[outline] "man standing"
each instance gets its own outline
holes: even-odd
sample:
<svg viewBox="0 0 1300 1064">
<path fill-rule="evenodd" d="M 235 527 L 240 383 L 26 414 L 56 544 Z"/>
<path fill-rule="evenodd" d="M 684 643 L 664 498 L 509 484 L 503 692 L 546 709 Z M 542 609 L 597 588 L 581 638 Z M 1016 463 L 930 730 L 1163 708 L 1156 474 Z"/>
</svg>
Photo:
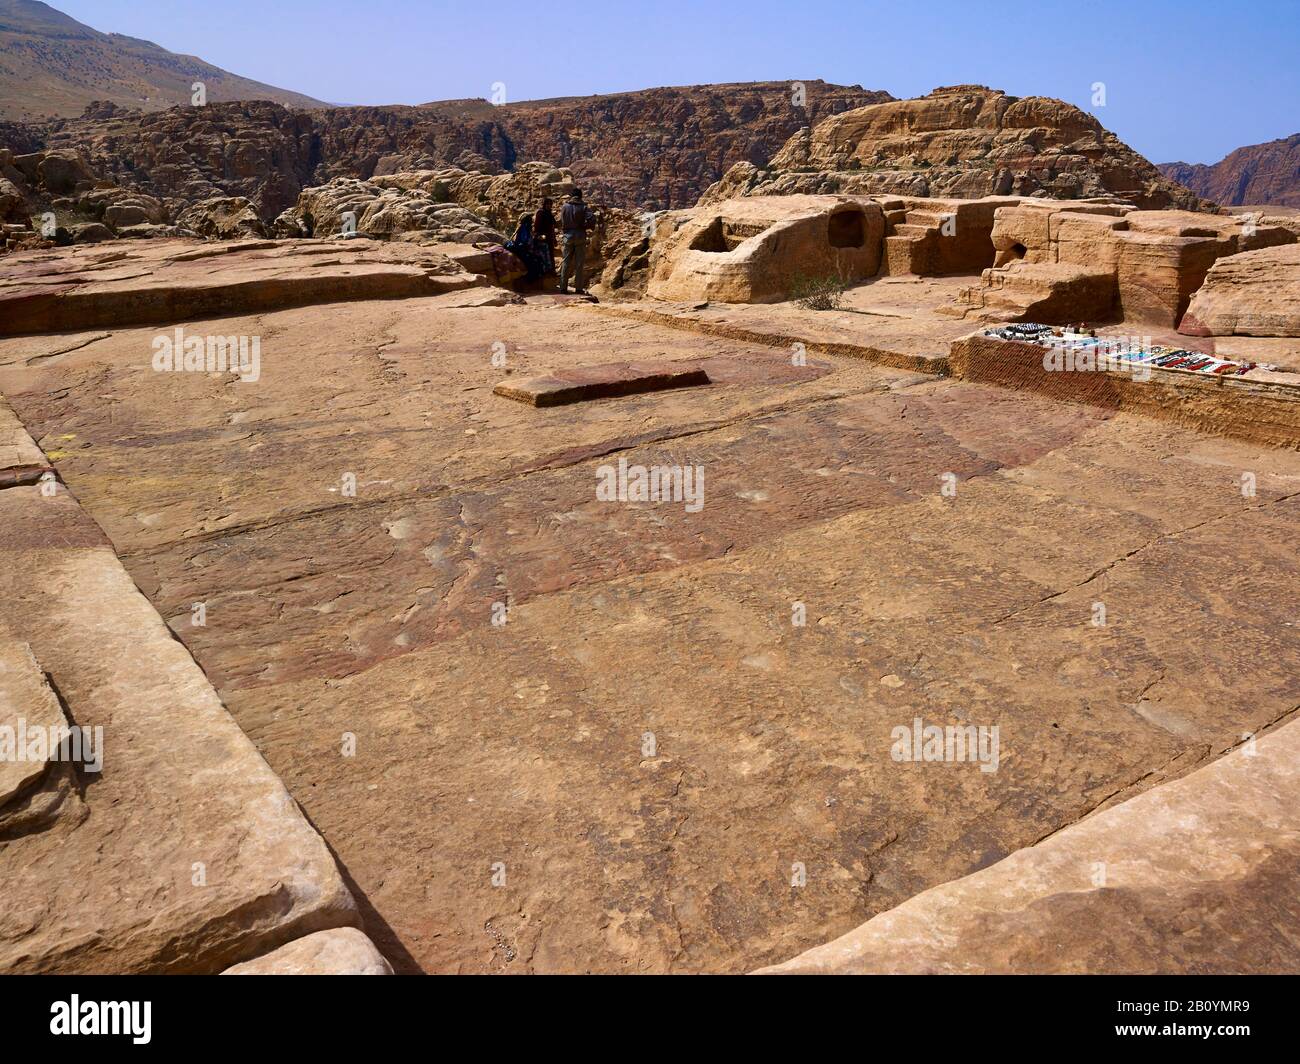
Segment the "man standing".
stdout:
<svg viewBox="0 0 1300 1064">
<path fill-rule="evenodd" d="M 574 279 L 574 290 L 579 294 L 585 294 L 583 271 L 584 267 L 587 233 L 596 226 L 593 214 L 583 201 L 583 195 L 581 189 L 574 189 L 566 199 L 561 211 L 560 223 L 563 252 L 560 274 L 560 293 L 567 294 L 568 279 L 572 272 Z"/>
<path fill-rule="evenodd" d="M 545 267 L 543 273 L 549 276 L 556 274 L 555 262 L 556 240 L 556 219 L 552 211 L 553 203 L 550 198 L 544 198 L 539 209 L 534 213 L 532 230 L 534 239 L 543 255 Z"/>
</svg>

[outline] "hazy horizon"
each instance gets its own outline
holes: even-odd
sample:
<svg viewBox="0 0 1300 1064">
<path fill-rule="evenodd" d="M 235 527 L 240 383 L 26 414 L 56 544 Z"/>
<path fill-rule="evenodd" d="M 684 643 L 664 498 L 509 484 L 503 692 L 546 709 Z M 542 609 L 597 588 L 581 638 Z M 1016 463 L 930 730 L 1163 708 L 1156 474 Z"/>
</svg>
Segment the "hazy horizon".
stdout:
<svg viewBox="0 0 1300 1064">
<path fill-rule="evenodd" d="M 148 39 L 174 52 L 194 55 L 236 74 L 340 105 L 416 104 L 441 100 L 486 98 L 503 82 L 508 102 L 611 94 L 648 88 L 734 82 L 816 80 L 887 91 L 900 98 L 922 95 L 941 85 L 979 83 L 1020 95 L 1052 96 L 1078 105 L 1152 162 L 1214 163 L 1238 147 L 1286 137 L 1300 130 L 1300 65 L 1293 60 L 1300 37 L 1300 5 L 1280 0 L 1257 0 L 1233 8 L 1233 22 L 1223 22 L 1223 6 L 1204 0 L 1042 4 L 1030 15 L 1010 19 L 951 0 L 934 0 L 923 10 L 911 5 L 830 0 L 802 7 L 774 0 L 700 5 L 667 0 L 654 6 L 612 4 L 586 11 L 578 4 L 554 9 L 507 0 L 492 5 L 490 25 L 466 17 L 465 5 L 409 0 L 285 0 L 273 7 L 235 0 L 218 5 L 157 0 L 56 0 L 50 5 L 95 29 Z M 1214 77 L 1194 69 L 1211 46 Z M 1105 105 L 1093 105 L 1095 83 L 1105 84 Z"/>
</svg>

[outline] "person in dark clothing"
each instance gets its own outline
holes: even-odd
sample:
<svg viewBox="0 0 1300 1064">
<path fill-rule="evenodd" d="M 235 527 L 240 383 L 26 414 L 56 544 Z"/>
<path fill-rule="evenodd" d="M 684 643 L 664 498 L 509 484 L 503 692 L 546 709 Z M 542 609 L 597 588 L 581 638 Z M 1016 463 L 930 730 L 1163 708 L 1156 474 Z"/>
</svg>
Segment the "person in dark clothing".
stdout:
<svg viewBox="0 0 1300 1064">
<path fill-rule="evenodd" d="M 543 261 L 535 246 L 532 215 L 524 214 L 520 216 L 516 231 L 511 241 L 506 244 L 506 249 L 519 258 L 526 268 L 525 281 L 529 283 L 535 282 L 541 277 L 543 270 Z"/>
<path fill-rule="evenodd" d="M 559 291 L 567 294 L 568 277 L 574 275 L 574 290 L 580 294 L 585 294 L 583 271 L 585 258 L 587 233 L 595 227 L 595 217 L 583 201 L 583 195 L 581 189 L 575 189 L 567 198 L 561 210 L 560 223 L 563 252 Z"/>
<path fill-rule="evenodd" d="M 553 201 L 549 198 L 544 198 L 541 205 L 533 216 L 533 232 L 534 240 L 544 261 L 544 274 L 549 276 L 556 273 L 555 262 L 556 240 L 556 219 L 552 209 Z"/>
</svg>

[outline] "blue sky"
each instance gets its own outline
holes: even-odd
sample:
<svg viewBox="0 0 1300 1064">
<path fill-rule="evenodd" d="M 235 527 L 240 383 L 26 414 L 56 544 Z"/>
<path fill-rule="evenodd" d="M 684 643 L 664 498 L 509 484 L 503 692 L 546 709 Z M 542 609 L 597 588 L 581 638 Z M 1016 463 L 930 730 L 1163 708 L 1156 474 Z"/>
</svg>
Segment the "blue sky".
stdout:
<svg viewBox="0 0 1300 1064">
<path fill-rule="evenodd" d="M 1092 0 L 983 3 L 974 0 L 753 0 L 538 3 L 402 0 L 54 0 L 53 6 L 98 29 L 146 38 L 174 51 L 191 53 L 239 74 L 333 102 L 378 104 L 489 96 L 494 82 L 505 83 L 508 100 L 613 92 L 654 86 L 754 80 L 822 80 L 885 89 L 900 97 L 922 95 L 938 85 L 981 82 L 1017 95 L 1052 95 L 1093 111 L 1103 124 L 1153 161 L 1215 162 L 1233 148 L 1300 132 L 1300 0 Z M 1093 83 L 1106 84 L 1106 106 L 1092 107 Z"/>
</svg>

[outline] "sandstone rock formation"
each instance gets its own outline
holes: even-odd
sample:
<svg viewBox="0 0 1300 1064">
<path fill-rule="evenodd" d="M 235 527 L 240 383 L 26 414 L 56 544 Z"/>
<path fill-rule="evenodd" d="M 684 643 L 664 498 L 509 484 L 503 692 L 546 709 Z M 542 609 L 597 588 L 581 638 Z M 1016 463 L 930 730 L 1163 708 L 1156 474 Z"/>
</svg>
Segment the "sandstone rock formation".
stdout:
<svg viewBox="0 0 1300 1064">
<path fill-rule="evenodd" d="M 1181 333 L 1197 336 L 1217 336 L 1236 335 L 1270 337 L 1300 337 L 1300 244 L 1249 251 L 1219 259 L 1208 271 L 1203 286 L 1196 292 L 1178 328 Z"/>
<path fill-rule="evenodd" d="M 181 211 L 176 220 L 179 227 L 206 238 L 230 240 L 267 236 L 267 230 L 250 201 L 242 197 L 220 197 L 199 202 Z"/>
<path fill-rule="evenodd" d="M 14 764 L 12 754 L 0 759 L 0 877 L 6 903 L 0 907 L 0 973 L 213 973 L 311 932 L 359 924 L 356 905 L 325 845 L 227 711 L 195 662 L 137 588 L 101 531 L 66 490 L 12 485 L 0 491 L 0 520 L 6 530 L 7 563 L 0 574 L 0 725 L 22 717 L 27 730 L 75 723 L 88 737 L 60 754 Z M 0 450 L 33 451 L 32 440 L 0 403 Z"/>
<path fill-rule="evenodd" d="M 239 195 L 251 201 L 265 222 L 293 203 L 302 187 L 313 183 L 320 151 L 312 116 L 268 102 L 251 101 L 145 112 L 106 108 L 74 121 L 47 124 L 44 139 L 46 149 L 76 149 L 100 177 L 122 187 L 137 189 L 170 203 L 172 212 L 201 200 Z"/>
<path fill-rule="evenodd" d="M 453 252 L 443 245 L 502 244 L 512 236 L 521 216 L 535 212 L 544 198 L 552 198 L 557 215 L 563 197 L 576 186 L 570 170 L 537 162 L 522 164 L 516 171 L 500 174 L 465 171 L 458 168 L 397 172 L 363 181 L 341 178 L 302 191 L 296 204 L 276 218 L 273 229 L 278 237 L 338 236 L 349 223 L 357 233 L 380 239 L 420 242 L 446 252 L 476 272 L 487 273 L 505 285 L 524 275 L 523 263 L 503 272 L 502 260 L 478 259 L 467 246 Z M 623 267 L 643 269 L 646 261 L 648 228 L 639 213 L 611 207 L 597 209 L 598 224 L 588 240 L 586 264 L 589 277 L 605 275 L 612 288 L 624 285 Z M 634 287 L 644 287 L 643 276 L 629 280 Z"/>
<path fill-rule="evenodd" d="M 831 278 L 846 285 L 874 276 L 880 265 L 884 218 L 879 204 L 837 197 L 777 196 L 740 198 L 697 209 L 672 232 L 656 240 L 656 257 L 647 291 L 654 298 L 670 300 L 710 300 L 733 303 L 761 303 L 788 299 L 801 282 Z"/>
<path fill-rule="evenodd" d="M 614 206 L 671 209 L 694 205 L 701 193 L 735 162 L 765 163 L 801 126 L 815 125 L 830 115 L 893 98 L 887 92 L 830 84 L 811 78 L 800 82 L 785 81 L 660 88 L 612 95 L 548 101 L 530 101 L 498 108 L 498 119 L 518 159 L 545 159 L 569 168 L 594 201 Z M 793 98 L 800 87 L 804 104 L 796 105 Z"/>
<path fill-rule="evenodd" d="M 192 321 L 196 317 L 349 301 L 433 296 L 489 283 L 488 278 L 471 273 L 447 252 L 410 243 L 381 243 L 369 240 L 253 241 L 207 244 L 191 239 L 160 239 L 112 249 L 98 247 L 72 248 L 62 261 L 43 253 L 11 255 L 0 261 L 0 336 L 133 324 L 157 324 Z"/>
<path fill-rule="evenodd" d="M 1146 208 L 1198 207 L 1199 199 L 1161 175 L 1154 166 L 1103 128 L 1096 118 L 1069 104 L 1044 97 L 1018 98 L 981 86 L 938 88 L 926 97 L 870 105 L 835 116 L 792 137 L 765 169 L 751 163 L 738 163 L 704 198 L 705 202 L 749 194 L 834 193 L 864 195 L 889 193 L 919 197 L 947 196 L 973 198 L 995 195 L 1037 195 L 1070 200 L 1114 193 Z"/>
<path fill-rule="evenodd" d="M 0 223 L 5 223 L 5 247 L 30 247 L 56 244 L 97 242 L 119 236 L 137 237 L 175 234 L 168 224 L 168 206 L 156 198 L 133 188 L 124 188 L 102 179 L 76 150 L 56 149 L 17 155 L 7 148 L 0 148 Z M 48 232 L 51 219 L 54 232 Z"/>
<path fill-rule="evenodd" d="M 563 197 L 578 187 L 571 170 L 541 161 L 521 163 L 514 171 L 496 173 L 450 168 L 408 172 L 396 172 L 371 178 L 370 183 L 382 189 L 400 189 L 424 194 L 433 201 L 454 203 L 477 215 L 503 234 L 512 234 L 521 214 L 534 212 L 545 198 L 552 199 L 557 216 Z"/>
<path fill-rule="evenodd" d="M 830 347 L 897 337 L 936 356 L 970 326 L 921 313 L 960 282 L 885 276 L 849 294 L 858 313 L 805 314 L 783 303 L 699 310 L 721 329 L 766 320 L 796 341 L 824 322 L 828 350 L 792 366 L 789 341 L 709 335 L 545 300 L 488 309 L 447 308 L 454 296 L 252 312 L 199 328 L 264 333 L 264 375 L 254 387 L 207 375 L 142 373 L 154 327 L 123 327 L 74 351 L 68 335 L 0 340 L 0 383 L 127 566 L 348 870 L 378 947 L 403 971 L 740 971 L 787 960 L 924 891 L 989 866 L 1106 802 L 1182 774 L 1291 711 L 1300 643 L 1293 628 L 1298 454 L 966 380 L 889 369 Z M 700 365 L 710 385 L 539 411 L 491 394 L 501 382 L 606 363 L 670 358 Z M 602 503 L 592 495 L 597 469 L 617 454 L 636 464 L 700 463 L 709 478 L 705 510 Z M 914 719 L 1000 726 L 1002 766 L 901 764 L 890 756 L 890 729 Z M 1295 959 L 1289 866 L 1255 896 L 1278 901 L 1279 925 L 1251 925 L 1259 959 Z M 88 255 L 157 253 L 159 241 L 46 253 L 46 270 L 83 265 Z M 84 582 L 70 581 L 69 622 L 90 630 Z M 193 244 L 216 285 L 230 245 Z M 51 571 L 40 559 L 0 569 L 0 581 Z M 1241 469 L 1258 473 L 1258 495 L 1246 500 L 1234 479 Z M 941 499 L 936 474 L 960 477 L 959 500 Z M 338 245 L 299 243 L 296 253 L 339 258 Z M 809 890 L 790 889 L 792 861 L 807 863 Z M 789 624 L 792 599 L 809 604 L 806 629 Z M 425 249 L 356 240 L 374 255 Z M 338 756 L 344 731 L 359 733 L 358 757 Z M 491 884 L 488 861 L 508 863 L 508 885 Z M 1113 624 L 1088 623 L 1100 591 Z M 357 499 L 337 491 L 344 470 L 356 473 Z M 209 602 L 207 626 L 190 624 L 193 602 Z M 505 590 L 510 623 L 489 623 Z M 658 757 L 644 756 L 643 730 L 656 732 Z M 504 369 L 489 357 L 497 340 L 509 348 Z M 109 636 L 125 624 L 114 614 L 99 621 Z M 116 664 L 118 639 L 99 651 Z"/>
<path fill-rule="evenodd" d="M 407 186 L 337 178 L 323 185 L 304 190 L 295 205 L 277 218 L 274 227 L 277 235 L 298 237 L 345 235 L 350 232 L 384 239 L 416 236 L 438 242 L 471 243 L 482 241 L 501 243 L 505 238 L 475 214 L 443 197 L 435 173 L 427 172 L 419 178 L 413 178 Z"/>
<path fill-rule="evenodd" d="M 1246 250 L 1295 243 L 1295 234 L 1278 226 L 1257 225 L 1241 217 L 1174 211 L 1147 211 L 1103 204 L 1067 204 L 1038 199 L 996 209 L 992 237 L 998 260 L 961 299 L 974 316 L 1020 318 L 1058 324 L 1082 320 L 1096 322 L 1119 318 L 1168 327 L 1176 326 L 1214 261 Z"/>
<path fill-rule="evenodd" d="M 261 101 L 184 106 L 147 114 L 97 102 L 78 119 L 0 127 L 0 143 L 20 152 L 40 148 L 78 148 L 103 177 L 163 199 L 198 200 L 235 194 L 250 199 L 266 223 L 294 203 L 300 190 L 339 177 L 369 179 L 402 171 L 456 168 L 489 172 L 511 171 L 528 161 L 544 160 L 569 169 L 595 205 L 662 208 L 689 206 L 736 161 L 765 162 L 798 128 L 844 110 L 892 98 L 887 93 L 810 81 L 803 83 L 805 105 L 793 104 L 794 82 L 774 82 L 653 89 L 612 95 L 491 106 L 484 100 L 454 101 L 411 107 L 324 108 L 307 112 Z"/>
<path fill-rule="evenodd" d="M 1269 205 L 1300 207 L 1300 132 L 1285 138 L 1236 149 L 1219 162 L 1211 165 L 1180 162 L 1159 164 L 1160 171 L 1167 177 L 1192 190 L 1198 195 L 1224 206 Z"/>
</svg>

